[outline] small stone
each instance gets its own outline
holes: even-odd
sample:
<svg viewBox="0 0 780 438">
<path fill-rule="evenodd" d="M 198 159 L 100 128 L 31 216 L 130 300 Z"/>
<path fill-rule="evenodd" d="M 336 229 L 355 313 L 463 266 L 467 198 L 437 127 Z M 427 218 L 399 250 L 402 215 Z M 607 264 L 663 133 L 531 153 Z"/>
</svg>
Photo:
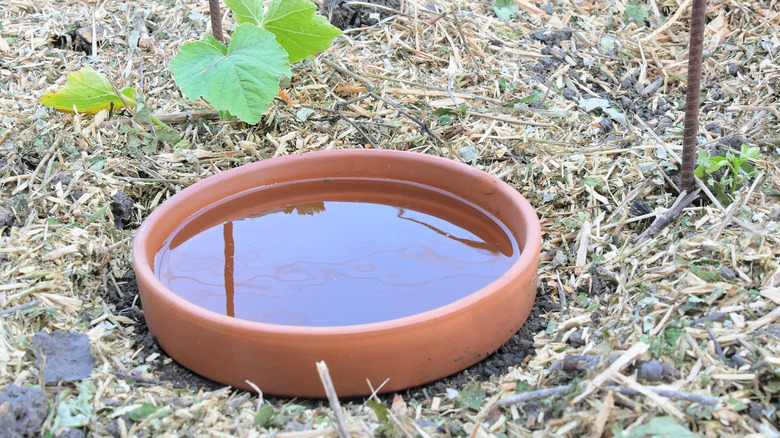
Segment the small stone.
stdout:
<svg viewBox="0 0 780 438">
<path fill-rule="evenodd" d="M 668 117 L 662 117 L 659 122 L 658 126 L 655 128 L 655 132 L 659 134 L 663 134 L 668 128 L 672 127 L 673 123 L 672 119 Z"/>
<path fill-rule="evenodd" d="M 641 96 L 646 98 L 656 93 L 664 83 L 664 76 L 660 76 L 651 83 L 645 87 L 643 89 L 640 93 Z"/>
<path fill-rule="evenodd" d="M 762 415 L 762 408 L 760 404 L 755 402 L 751 402 L 748 404 L 747 411 L 748 415 L 754 420 L 757 421 L 761 421 Z"/>
<path fill-rule="evenodd" d="M 736 272 L 735 274 L 734 270 L 727 266 L 722 266 L 719 271 L 720 277 L 727 281 L 734 281 L 737 277 Z"/>
<path fill-rule="evenodd" d="M 57 434 L 57 438 L 83 438 L 85 437 L 85 433 L 82 429 L 78 428 L 67 428 L 66 430 L 58 435 Z"/>
<path fill-rule="evenodd" d="M 80 28 L 76 32 L 77 36 L 87 44 L 98 43 L 109 33 L 107 28 L 97 25 L 93 27 L 92 25 Z"/>
<path fill-rule="evenodd" d="M 725 137 L 721 139 L 718 143 L 726 146 L 734 150 L 739 151 L 742 145 L 746 143 L 745 137 L 741 135 L 732 135 L 734 136 Z"/>
<path fill-rule="evenodd" d="M 577 94 L 576 90 L 574 90 L 568 87 L 564 87 L 562 91 L 563 98 L 564 97 L 568 99 L 574 99 L 577 95 Z"/>
<path fill-rule="evenodd" d="M 570 335 L 568 339 L 569 344 L 574 348 L 578 348 L 584 346 L 585 342 L 582 336 L 583 332 L 583 330 L 579 329 L 581 330 L 577 330 Z"/>
<path fill-rule="evenodd" d="M 607 118 L 604 118 L 599 122 L 601 133 L 604 134 L 608 133 L 613 131 L 614 127 L 614 124 L 611 119 Z"/>
</svg>

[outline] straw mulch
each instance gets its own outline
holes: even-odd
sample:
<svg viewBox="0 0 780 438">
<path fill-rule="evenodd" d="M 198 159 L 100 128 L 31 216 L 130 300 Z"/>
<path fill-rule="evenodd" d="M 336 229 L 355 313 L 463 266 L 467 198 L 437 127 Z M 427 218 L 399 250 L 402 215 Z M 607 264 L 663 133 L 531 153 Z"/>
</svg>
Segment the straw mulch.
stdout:
<svg viewBox="0 0 780 438">
<path fill-rule="evenodd" d="M 405 1 L 378 23 L 346 31 L 328 52 L 295 65 L 287 99 L 277 99 L 257 127 L 217 120 L 176 124 L 185 141 L 175 149 L 123 114 L 89 116 L 54 113 L 36 100 L 64 83 L 67 74 L 87 64 L 107 75 L 116 87 L 132 86 L 142 92 L 155 115 L 210 110 L 206 102 L 185 100 L 166 67 L 180 45 L 210 31 L 206 1 L 155 0 L 145 2 L 5 0 L 0 9 L 0 343 L 0 387 L 41 388 L 41 364 L 34 363 L 33 333 L 58 331 L 87 334 L 96 364 L 86 379 L 45 386 L 45 405 L 36 414 L 48 436 L 337 436 L 336 422 L 328 402 L 274 399 L 190 379 L 190 385 L 176 384 L 164 371 L 172 360 L 138 335 L 146 332 L 129 272 L 130 245 L 139 223 L 159 204 L 185 186 L 226 169 L 266 158 L 315 150 L 366 147 L 408 150 L 466 162 L 514 185 L 536 208 L 543 225 L 543 250 L 538 295 L 555 305 L 541 316 L 546 327 L 534 337 L 534 354 L 494 375 L 439 392 L 376 397 L 388 410 L 361 399 L 342 407 L 353 436 L 651 436 L 778 436 L 780 370 L 780 182 L 779 165 L 780 11 L 775 0 L 708 3 L 700 135 L 701 147 L 722 155 L 744 143 L 762 148 L 755 174 L 737 189 L 729 206 L 707 196 L 689 207 L 657 237 L 639 244 L 636 237 L 676 200 L 684 98 L 690 1 L 613 2 L 516 0 L 520 12 L 508 22 L 499 20 L 487 2 Z M 77 29 L 94 23 L 107 29 L 92 55 L 78 44 Z M 9 403 L 0 403 L 0 421 L 7 425 Z M 226 32 L 234 22 L 225 8 Z"/>
</svg>

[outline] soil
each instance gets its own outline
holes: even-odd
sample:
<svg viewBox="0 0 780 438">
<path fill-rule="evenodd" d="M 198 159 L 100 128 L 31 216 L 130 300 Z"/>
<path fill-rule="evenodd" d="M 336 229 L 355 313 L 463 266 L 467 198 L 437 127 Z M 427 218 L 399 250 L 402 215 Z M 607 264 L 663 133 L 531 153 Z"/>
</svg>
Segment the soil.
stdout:
<svg viewBox="0 0 780 438">
<path fill-rule="evenodd" d="M 428 384 L 408 389 L 403 394 L 405 398 L 428 399 L 432 395 L 445 392 L 447 388 L 461 388 L 470 383 L 487 381 L 493 376 L 499 376 L 507 372 L 508 367 L 520 367 L 528 356 L 534 355 L 533 337 L 547 328 L 547 320 L 543 317 L 546 313 L 559 310 L 559 305 L 546 295 L 537 295 L 534 306 L 526 322 L 516 334 L 493 354 L 482 361 L 458 373 Z M 139 310 L 141 300 L 136 300 L 138 293 L 138 286 L 133 271 L 128 271 L 118 282 L 122 296 L 113 289 L 109 294 L 108 300 L 115 305 L 118 313 L 132 318 L 139 322 L 134 333 L 135 349 L 143 347 L 142 356 L 147 357 L 157 355 L 151 363 L 157 379 L 173 383 L 174 387 L 195 390 L 213 391 L 225 386 L 193 372 L 174 361 L 164 352 L 146 326 L 143 315 Z M 134 301 L 139 307 L 133 306 Z"/>
<path fill-rule="evenodd" d="M 46 395 L 44 391 L 38 389 L 9 385 L 0 394 L 0 438 L 22 438 L 39 436 L 40 431 L 47 414 Z"/>
<path fill-rule="evenodd" d="M 155 359 L 150 362 L 157 379 L 169 382 L 175 387 L 183 389 L 211 391 L 225 386 L 193 372 L 172 360 L 166 361 L 169 357 L 156 341 L 146 325 L 143 314 L 140 310 L 140 299 L 136 299 L 138 295 L 138 286 L 133 271 L 128 271 L 118 282 L 121 295 L 115 290 L 110 290 L 108 300 L 115 305 L 118 313 L 138 321 L 134 335 L 134 349 L 144 348 L 142 353 L 145 358 L 156 355 Z M 138 307 L 133 306 L 133 302 L 137 302 Z"/>
<path fill-rule="evenodd" d="M 345 29 L 373 25 L 378 22 L 377 17 L 381 20 L 393 14 L 393 12 L 382 7 L 398 10 L 401 8 L 400 0 L 371 0 L 360 3 L 372 4 L 380 6 L 375 8 L 370 6 L 349 4 L 351 2 L 347 0 L 324 0 L 322 8 L 322 12 L 329 20 L 331 24 L 343 30 Z"/>
</svg>

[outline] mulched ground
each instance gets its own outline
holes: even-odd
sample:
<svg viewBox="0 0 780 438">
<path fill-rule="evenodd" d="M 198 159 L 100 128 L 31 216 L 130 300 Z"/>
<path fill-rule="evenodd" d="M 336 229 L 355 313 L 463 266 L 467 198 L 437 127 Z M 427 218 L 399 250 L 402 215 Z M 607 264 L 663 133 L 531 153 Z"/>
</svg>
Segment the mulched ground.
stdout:
<svg viewBox="0 0 780 438">
<path fill-rule="evenodd" d="M 778 89 L 780 74 L 780 9 L 774 0 L 708 3 L 700 135 L 701 148 L 715 154 L 737 153 L 742 144 L 761 148 L 754 173 L 728 197 L 705 194 L 657 237 L 639 245 L 635 238 L 677 198 L 690 2 L 517 2 L 520 11 L 508 21 L 499 20 L 487 2 L 387 1 L 373 14 L 345 1 L 325 3 L 356 10 L 340 17 L 350 29 L 323 55 L 294 65 L 292 82 L 285 90 L 292 103 L 278 99 L 258 126 L 217 120 L 177 123 L 174 128 L 188 141 L 175 149 L 126 114 L 89 116 L 54 113 L 37 102 L 43 92 L 61 87 L 68 74 L 87 64 L 107 75 L 117 87 L 132 86 L 142 92 L 155 115 L 211 110 L 206 102 L 185 100 L 166 67 L 180 45 L 209 32 L 208 4 L 165 0 L 145 2 L 69 2 L 9 0 L 0 9 L 0 382 L 0 436 L 50 432 L 56 436 L 261 436 L 337 436 L 326 401 L 277 399 L 222 387 L 179 366 L 154 343 L 146 328 L 131 273 L 130 246 L 135 230 L 154 207 L 187 185 L 228 168 L 271 157 L 327 149 L 376 147 L 436 155 L 471 164 L 512 184 L 536 207 L 543 225 L 543 248 L 537 304 L 527 325 L 492 357 L 454 376 L 394 395 L 345 401 L 344 411 L 354 436 L 652 436 L 779 436 L 780 296 L 780 151 Z M 87 334 L 96 364 L 88 378 L 45 386 L 32 338 L 39 331 Z M 78 29 L 93 23 L 107 28 L 95 52 L 80 40 Z M 228 35 L 233 18 L 223 7 Z M 355 99 L 335 113 L 333 105 Z M 365 96 L 371 87 L 382 99 Z M 427 124 L 425 130 L 407 115 Z"/>
</svg>

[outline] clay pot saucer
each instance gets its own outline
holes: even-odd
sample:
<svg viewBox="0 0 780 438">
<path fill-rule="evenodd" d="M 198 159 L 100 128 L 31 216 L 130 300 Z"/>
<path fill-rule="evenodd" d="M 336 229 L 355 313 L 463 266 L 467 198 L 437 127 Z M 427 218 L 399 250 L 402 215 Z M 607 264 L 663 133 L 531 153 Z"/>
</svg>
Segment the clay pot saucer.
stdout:
<svg viewBox="0 0 780 438">
<path fill-rule="evenodd" d="M 235 168 L 205 179 L 183 190 L 155 209 L 138 230 L 133 247 L 133 260 L 146 322 L 162 348 L 179 363 L 199 374 L 222 383 L 251 390 L 250 381 L 266 393 L 285 396 L 325 397 L 315 364 L 319 361 L 326 361 L 338 396 L 354 396 L 371 394 L 367 378 L 375 388 L 385 382 L 380 392 L 396 391 L 433 381 L 459 371 L 485 358 L 509 339 L 524 323 L 530 312 L 535 298 L 541 238 L 540 224 L 533 208 L 515 189 L 480 170 L 445 159 L 416 153 L 378 150 L 340 150 L 308 153 L 271 159 Z M 424 312 L 389 320 L 364 324 L 324 327 L 268 324 L 229 317 L 203 308 L 186 300 L 164 286 L 154 273 L 155 256 L 172 233 L 197 212 L 226 198 L 248 190 L 279 183 L 332 178 L 352 178 L 399 181 L 446 192 L 482 208 L 503 223 L 520 246 L 520 256 L 503 275 L 485 287 L 449 304 Z"/>
</svg>

